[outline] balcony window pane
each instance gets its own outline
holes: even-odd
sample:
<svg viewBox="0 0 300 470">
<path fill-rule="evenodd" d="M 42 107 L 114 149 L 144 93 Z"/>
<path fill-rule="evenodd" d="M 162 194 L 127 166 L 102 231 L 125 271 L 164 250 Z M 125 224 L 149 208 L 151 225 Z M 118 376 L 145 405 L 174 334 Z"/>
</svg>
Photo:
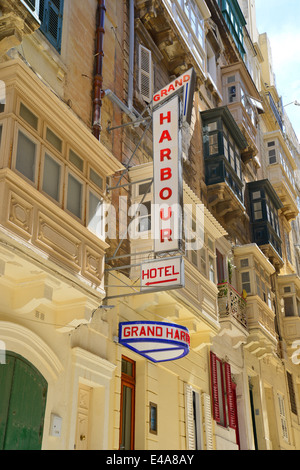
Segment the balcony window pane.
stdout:
<svg viewBox="0 0 300 470">
<path fill-rule="evenodd" d="M 18 142 L 16 160 L 16 169 L 31 181 L 35 182 L 36 158 L 36 144 L 26 136 L 23 132 L 19 131 L 18 136 Z"/>
<path fill-rule="evenodd" d="M 20 116 L 32 127 L 36 130 L 37 130 L 38 124 L 38 118 L 22 103 L 21 102 L 20 109 Z"/>
<path fill-rule="evenodd" d="M 237 97 L 236 90 L 236 86 L 230 86 L 228 89 L 228 102 L 231 103 L 235 102 Z"/>
<path fill-rule="evenodd" d="M 69 153 L 69 159 L 71 163 L 75 166 L 81 171 L 83 171 L 83 165 L 84 167 L 83 160 L 72 150 L 70 150 Z"/>
<path fill-rule="evenodd" d="M 99 189 L 103 190 L 103 178 L 97 173 L 92 169 L 90 169 L 90 179 Z"/>
<path fill-rule="evenodd" d="M 80 219 L 82 215 L 82 199 L 83 187 L 82 183 L 70 174 L 68 176 L 68 184 L 67 205 L 67 209 Z"/>
<path fill-rule="evenodd" d="M 88 229 L 92 232 L 99 237 L 101 237 L 103 233 L 102 227 L 103 227 L 102 201 L 95 194 L 91 192 L 89 192 L 89 199 L 88 222 Z"/>
<path fill-rule="evenodd" d="M 209 258 L 209 278 L 211 282 L 215 282 L 215 275 L 214 260 L 210 255 Z"/>
<path fill-rule="evenodd" d="M 59 202 L 60 196 L 60 192 L 61 170 L 61 165 L 49 155 L 45 154 L 44 164 L 43 185 L 42 189 L 45 192 L 55 200 Z"/>
<path fill-rule="evenodd" d="M 218 154 L 219 150 L 218 143 L 218 133 L 209 135 L 209 155 L 214 155 Z"/>
<path fill-rule="evenodd" d="M 294 311 L 293 298 L 291 297 L 285 297 L 284 300 L 284 302 L 285 316 L 288 317 L 294 316 Z"/>
<path fill-rule="evenodd" d="M 54 148 L 55 148 L 60 152 L 62 152 L 62 140 L 48 128 L 47 127 L 46 137 L 47 141 L 51 144 L 52 144 Z"/>
<path fill-rule="evenodd" d="M 206 249 L 204 248 L 203 247 L 200 251 L 200 271 L 205 277 L 206 275 Z"/>
<path fill-rule="evenodd" d="M 249 272 L 245 272 L 241 274 L 242 286 L 242 290 L 245 290 L 247 293 L 248 295 L 251 291 L 250 277 L 250 273 Z"/>
<path fill-rule="evenodd" d="M 262 219 L 263 215 L 262 210 L 262 203 L 260 202 L 258 202 L 253 204 L 254 218 L 254 220 L 258 220 Z"/>
</svg>

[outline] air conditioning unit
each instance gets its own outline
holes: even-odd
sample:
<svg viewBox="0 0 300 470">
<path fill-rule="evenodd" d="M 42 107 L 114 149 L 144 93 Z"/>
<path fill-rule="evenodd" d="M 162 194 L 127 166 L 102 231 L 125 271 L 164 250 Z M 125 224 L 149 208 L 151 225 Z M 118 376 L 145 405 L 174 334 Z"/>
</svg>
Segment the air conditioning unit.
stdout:
<svg viewBox="0 0 300 470">
<path fill-rule="evenodd" d="M 38 22 L 40 23 L 39 17 L 40 1 L 41 0 L 20 0 L 20 1 L 27 9 Z"/>
</svg>

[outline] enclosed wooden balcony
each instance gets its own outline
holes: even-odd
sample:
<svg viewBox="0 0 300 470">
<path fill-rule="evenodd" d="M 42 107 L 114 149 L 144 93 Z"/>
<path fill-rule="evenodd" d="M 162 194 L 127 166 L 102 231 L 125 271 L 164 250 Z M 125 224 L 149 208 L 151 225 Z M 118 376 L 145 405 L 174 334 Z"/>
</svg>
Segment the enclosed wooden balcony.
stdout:
<svg viewBox="0 0 300 470">
<path fill-rule="evenodd" d="M 279 210 L 283 207 L 282 203 L 268 179 L 256 181 L 247 184 L 247 189 L 249 197 L 249 207 L 251 218 L 252 241 L 257 244 L 276 269 L 279 271 L 283 265 L 282 252 L 282 241 L 279 224 Z"/>
<path fill-rule="evenodd" d="M 283 326 L 283 335 L 288 345 L 292 345 L 293 341 L 300 341 L 300 277 L 296 274 L 291 274 L 287 275 L 278 275 L 278 284 L 280 296 L 283 300 L 283 306 L 281 314 L 281 318 Z"/>
<path fill-rule="evenodd" d="M 257 133 L 258 115 L 264 112 L 260 95 L 243 61 L 234 64 L 222 67 L 222 72 L 223 94 L 224 100 L 239 127 L 247 142 L 247 146 L 242 150 L 241 155 L 243 162 L 246 163 L 255 157 L 258 153 Z"/>
<path fill-rule="evenodd" d="M 103 203 L 106 197 L 105 179 L 123 167 L 65 105 L 21 60 L 11 60 L 0 65 L 0 75 L 6 86 L 6 103 L 0 114 L 0 193 L 1 197 L 0 218 L 0 237 L 5 234 L 7 244 L 9 238 L 13 244 L 17 242 L 35 257 L 37 252 L 44 260 L 45 264 L 58 265 L 64 270 L 66 276 L 70 275 L 93 287 L 98 294 L 105 296 L 103 274 L 105 253 L 108 246 L 105 240 Z"/>
<path fill-rule="evenodd" d="M 245 313 L 247 320 L 247 326 L 249 334 L 245 348 L 258 357 L 262 357 L 267 354 L 273 354 L 277 347 L 277 336 L 275 326 L 274 295 L 272 291 L 271 281 L 271 277 L 275 272 L 274 267 L 256 244 L 251 244 L 247 245 L 234 247 L 234 261 L 236 268 L 237 285 L 239 290 L 243 292 L 246 299 L 246 304 Z"/>
<path fill-rule="evenodd" d="M 202 112 L 204 152 L 205 174 L 209 208 L 215 217 L 227 230 L 231 229 L 239 233 L 239 237 L 242 237 L 244 243 L 248 238 L 246 226 L 250 223 L 244 204 L 244 185 L 242 171 L 241 151 L 248 145 L 228 108 L 226 106 Z"/>
<path fill-rule="evenodd" d="M 297 196 L 294 172 L 298 169 L 289 148 L 286 144 L 282 134 L 279 130 L 277 131 L 269 132 L 264 135 L 265 149 L 268 161 L 267 172 L 268 178 L 273 187 L 282 202 L 281 214 L 282 212 L 288 221 L 294 220 L 297 216 L 299 212 L 297 204 Z"/>
</svg>

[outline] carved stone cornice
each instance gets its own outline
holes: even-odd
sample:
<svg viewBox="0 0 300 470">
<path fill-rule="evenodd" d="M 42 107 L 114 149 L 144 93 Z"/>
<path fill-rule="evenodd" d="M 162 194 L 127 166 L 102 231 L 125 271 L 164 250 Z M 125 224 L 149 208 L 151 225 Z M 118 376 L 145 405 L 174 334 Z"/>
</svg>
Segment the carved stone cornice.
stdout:
<svg viewBox="0 0 300 470">
<path fill-rule="evenodd" d="M 31 34 L 40 27 L 40 23 L 35 16 L 20 0 L 2 0 L 1 7 L 2 16 L 0 18 L 0 56 L 4 55 L 10 49 L 17 46 L 21 43 L 24 36 Z"/>
</svg>

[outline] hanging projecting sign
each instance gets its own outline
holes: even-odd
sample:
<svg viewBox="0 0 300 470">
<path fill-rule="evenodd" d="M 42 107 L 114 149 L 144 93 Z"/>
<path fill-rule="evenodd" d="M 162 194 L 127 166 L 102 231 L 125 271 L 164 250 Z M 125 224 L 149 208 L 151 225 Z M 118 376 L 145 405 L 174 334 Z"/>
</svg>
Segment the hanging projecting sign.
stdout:
<svg viewBox="0 0 300 470">
<path fill-rule="evenodd" d="M 181 160 L 179 150 L 180 139 L 179 122 L 179 97 L 176 96 L 153 112 L 153 143 L 154 157 L 153 155 L 154 179 L 153 187 L 154 193 L 154 249 L 155 253 L 173 251 L 178 251 L 180 248 L 182 224 L 181 223 L 182 202 L 181 198 L 182 190 L 182 179 Z"/>
<path fill-rule="evenodd" d="M 141 265 L 141 291 L 145 292 L 155 290 L 156 292 L 160 288 L 164 290 L 178 288 L 184 286 L 184 269 L 182 257 L 171 258 L 170 256 L 159 260 L 153 260 L 145 262 Z"/>
<path fill-rule="evenodd" d="M 156 93 L 153 97 L 153 106 L 155 107 L 171 97 L 175 94 L 177 94 L 183 90 L 183 103 L 182 118 L 183 122 L 191 123 L 191 119 L 193 99 L 193 95 L 194 93 L 196 76 L 193 67 L 182 75 Z"/>
<path fill-rule="evenodd" d="M 119 343 L 132 350 L 144 357 L 154 362 L 161 362 L 170 361 L 182 358 L 189 353 L 190 341 L 190 337 L 188 329 L 180 325 L 169 323 L 145 321 L 136 321 L 134 322 L 125 322 L 119 324 Z"/>
<path fill-rule="evenodd" d="M 153 96 L 153 154 L 154 180 L 153 184 L 154 192 L 154 252 L 159 253 L 180 251 L 182 247 L 182 216 L 183 194 L 182 169 L 181 121 L 190 122 L 193 95 L 194 91 L 194 72 L 192 68 L 191 70 L 177 79 Z M 182 90 L 184 94 L 182 106 L 179 94 Z"/>
</svg>

